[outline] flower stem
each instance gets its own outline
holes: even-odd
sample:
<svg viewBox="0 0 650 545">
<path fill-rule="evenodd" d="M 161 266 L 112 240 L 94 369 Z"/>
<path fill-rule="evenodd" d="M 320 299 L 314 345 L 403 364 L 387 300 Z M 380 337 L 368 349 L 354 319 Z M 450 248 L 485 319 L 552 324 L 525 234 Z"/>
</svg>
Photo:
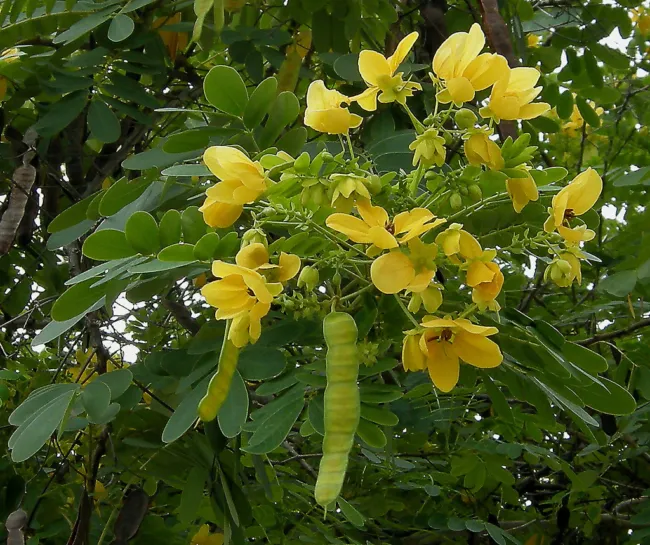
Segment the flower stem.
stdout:
<svg viewBox="0 0 650 545">
<path fill-rule="evenodd" d="M 351 155 L 351 159 L 355 159 L 355 154 L 354 154 L 352 142 L 350 136 L 349 132 L 350 131 L 346 132 L 346 136 L 350 154 Z"/>
<path fill-rule="evenodd" d="M 420 180 L 422 179 L 424 168 L 422 162 L 419 162 L 418 168 L 414 177 L 409 186 L 409 194 L 412 198 L 416 195 Z"/>
<path fill-rule="evenodd" d="M 423 124 L 419 121 L 411 111 L 407 104 L 401 104 L 409 117 L 415 129 L 417 134 L 422 134 L 425 132 L 425 128 Z"/>
<path fill-rule="evenodd" d="M 420 327 L 419 323 L 413 315 L 404 304 L 399 295 L 398 294 L 394 294 L 394 296 L 398 304 L 404 313 L 409 319 L 416 327 Z"/>
<path fill-rule="evenodd" d="M 471 314 L 477 309 L 477 304 L 473 304 L 466 308 L 462 313 L 460 313 L 457 319 L 461 319 Z"/>
</svg>

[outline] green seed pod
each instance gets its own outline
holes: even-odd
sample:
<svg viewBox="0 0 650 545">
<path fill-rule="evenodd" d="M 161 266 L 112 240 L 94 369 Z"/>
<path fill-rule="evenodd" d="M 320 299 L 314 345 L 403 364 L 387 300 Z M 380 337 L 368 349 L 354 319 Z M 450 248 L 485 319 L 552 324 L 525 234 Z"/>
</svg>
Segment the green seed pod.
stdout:
<svg viewBox="0 0 650 545">
<path fill-rule="evenodd" d="M 360 418 L 360 395 L 357 383 L 359 366 L 359 355 L 357 347 L 357 327 L 355 321 L 349 314 L 341 312 L 332 312 L 323 320 L 323 331 L 328 350 L 326 358 L 327 385 L 325 390 L 324 409 L 324 424 L 323 455 L 321 459 L 315 491 L 316 502 L 326 508 L 335 501 L 341 490 L 347 469 L 349 453 L 352 447 Z"/>
<path fill-rule="evenodd" d="M 450 206 L 452 210 L 457 211 L 461 209 L 462 207 L 462 199 L 461 195 L 457 192 L 453 192 L 455 193 L 452 193 L 449 200 Z"/>
<path fill-rule="evenodd" d="M 455 113 L 455 121 L 457 126 L 461 129 L 468 129 L 474 126 L 477 122 L 477 118 L 475 114 L 469 109 L 464 108 Z"/>
</svg>

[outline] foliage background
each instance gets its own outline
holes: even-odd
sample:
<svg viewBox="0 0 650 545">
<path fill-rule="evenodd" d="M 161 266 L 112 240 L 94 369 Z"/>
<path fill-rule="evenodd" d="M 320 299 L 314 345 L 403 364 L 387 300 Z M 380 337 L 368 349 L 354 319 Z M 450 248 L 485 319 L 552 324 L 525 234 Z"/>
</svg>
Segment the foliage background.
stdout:
<svg viewBox="0 0 650 545">
<path fill-rule="evenodd" d="M 0 7 L 1 168 L 4 197 L 0 225 L 1 330 L 0 437 L 5 445 L 14 429 L 7 417 L 36 388 L 55 383 L 62 404 L 72 383 L 85 382 L 82 406 L 54 438 L 56 402 L 22 439 L 28 461 L 14 462 L 7 451 L 0 460 L 0 519 L 22 507 L 28 515 L 27 543 L 124 543 L 137 531 L 131 543 L 188 543 L 204 522 L 233 542 L 303 543 L 639 543 L 650 539 L 648 400 L 650 396 L 646 297 L 650 270 L 648 191 L 650 181 L 648 47 L 643 7 L 634 2 L 487 1 L 295 0 L 288 1 L 6 0 Z M 186 247 L 167 247 L 180 240 L 193 245 L 208 232 L 197 210 L 209 181 L 197 160 L 207 144 L 236 143 L 253 152 L 273 145 L 292 154 L 320 149 L 326 139 L 301 127 L 305 90 L 318 77 L 352 95 L 364 88 L 355 65 L 360 48 L 391 52 L 400 37 L 415 29 L 421 34 L 410 69 L 426 89 L 409 103 L 423 117 L 432 103 L 426 76 L 434 51 L 449 33 L 467 29 L 474 20 L 482 24 L 493 48 L 513 62 L 541 68 L 544 99 L 558 114 L 522 123 L 538 148 L 537 164 L 568 169 L 570 177 L 591 165 L 605 180 L 601 201 L 588 221 L 598 234 L 585 248 L 601 261 L 585 270 L 582 285 L 564 291 L 543 282 L 543 262 L 510 251 L 499 341 L 508 363 L 488 377 L 463 366 L 460 386 L 449 395 L 436 394 L 424 374 L 404 374 L 398 361 L 403 323 L 393 299 L 368 296 L 357 319 L 368 354 L 380 352 L 379 362 L 362 369 L 363 433 L 353 451 L 340 509 L 324 518 L 312 497 L 322 432 L 323 344 L 318 301 L 291 296 L 273 316 L 259 343 L 243 353 L 235 392 L 218 424 L 193 427 L 195 405 L 214 366 L 223 331 L 195 287 L 210 267 Z M 385 106 L 367 120 L 353 142 L 384 171 L 410 170 L 413 132 L 399 109 Z M 276 76 L 283 94 L 262 100 L 262 115 L 241 122 L 217 110 L 204 98 L 203 79 L 217 64 L 234 67 L 250 93 L 267 77 Z M 543 201 L 516 217 L 510 204 L 486 207 L 466 221 L 484 246 L 505 247 L 531 223 L 539 224 L 547 204 Z M 158 259 L 125 255 L 125 225 L 136 211 L 149 211 L 160 223 Z M 327 242 L 307 230 L 297 235 L 277 226 L 269 235 L 285 239 L 281 249 L 309 258 Z M 599 400 L 575 383 L 575 366 L 619 384 L 618 394 Z M 222 231 L 212 256 L 230 259 L 240 246 L 236 230 Z M 224 70 L 214 92 L 239 84 Z M 35 166 L 34 178 L 12 175 L 23 164 Z M 321 270 L 321 281 L 331 284 L 336 268 Z M 52 304 L 71 285 L 80 286 L 57 305 Z M 81 254 L 83 239 L 103 233 Z M 96 368 L 101 377 L 88 379 L 82 369 Z M 573 95 L 585 122 L 576 122 Z M 150 249 L 151 237 L 134 242 Z M 385 321 L 369 329 L 378 313 Z"/>
</svg>

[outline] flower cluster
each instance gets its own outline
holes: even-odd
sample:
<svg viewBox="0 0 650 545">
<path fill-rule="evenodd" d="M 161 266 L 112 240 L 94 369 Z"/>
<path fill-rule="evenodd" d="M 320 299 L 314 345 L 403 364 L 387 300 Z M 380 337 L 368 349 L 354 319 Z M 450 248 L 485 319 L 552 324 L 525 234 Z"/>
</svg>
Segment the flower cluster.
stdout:
<svg viewBox="0 0 650 545">
<path fill-rule="evenodd" d="M 458 220 L 458 215 L 469 219 L 474 209 L 482 207 L 486 182 L 493 183 L 491 199 L 509 200 L 518 215 L 532 202 L 540 201 L 538 186 L 546 174 L 529 164 L 536 150 L 527 134 L 497 144 L 494 125 L 502 120 L 528 120 L 548 112 L 549 104 L 534 102 L 542 87 L 536 87 L 540 74 L 535 68 L 511 68 L 501 55 L 483 52 L 486 37 L 477 23 L 467 32 L 456 33 L 443 43 L 433 59 L 431 77 L 436 91 L 432 114 L 420 122 L 408 107 L 407 99 L 423 89 L 420 83 L 406 78 L 400 69 L 419 36 L 416 32 L 407 35 L 388 59 L 375 51 L 361 51 L 358 68 L 367 88 L 351 98 L 317 80 L 309 85 L 304 124 L 321 133 L 347 135 L 349 149 L 335 156 L 325 150 L 312 157 L 305 152 L 295 159 L 282 152 L 262 152 L 256 162 L 234 147 L 209 147 L 204 156 L 205 163 L 220 181 L 208 191 L 202 210 L 206 223 L 214 227 L 229 227 L 241 216 L 243 208 L 265 195 L 261 216 L 254 214 L 256 238 L 238 252 L 234 264 L 214 261 L 211 272 L 219 279 L 204 285 L 201 291 L 210 305 L 217 308 L 216 318 L 232 320 L 229 335 L 236 347 L 258 340 L 262 321 L 275 301 L 281 309 L 302 316 L 312 315 L 331 303 L 364 304 L 358 293 L 373 289 L 394 297 L 416 328 L 406 332 L 401 353 L 406 371 L 427 370 L 435 386 L 447 393 L 458 383 L 460 361 L 482 368 L 498 367 L 504 357 L 491 337 L 498 329 L 475 324 L 478 315 L 499 311 L 504 277 L 495 249 L 486 249 Z M 589 168 L 553 197 L 543 232 L 516 243 L 549 249 L 545 278 L 564 288 L 581 279 L 580 262 L 590 257 L 580 246 L 595 235 L 580 218 L 598 201 L 603 182 L 595 171 Z M 347 107 L 356 104 L 369 113 L 386 103 L 397 103 L 406 112 L 414 127 L 412 173 L 378 175 L 373 162 L 355 154 L 349 132 L 362 124 L 363 118 Z M 280 296 L 286 282 L 296 276 L 301 266 L 300 257 L 282 252 L 272 265 L 263 230 L 266 224 L 297 225 L 301 231 L 314 229 L 327 239 L 327 252 L 309 251 L 302 254 L 310 263 L 299 276 L 297 291 Z M 463 290 L 471 289 L 471 303 L 453 313 L 454 302 L 445 301 L 443 283 L 436 278 L 439 270 L 455 272 Z M 350 271 L 354 284 L 342 288 L 340 270 Z M 319 268 L 337 271 L 324 285 L 319 276 Z M 494 181 L 503 185 L 494 195 Z M 264 218 L 270 214 L 279 216 L 278 221 Z M 465 197 L 473 204 L 463 209 Z"/>
<path fill-rule="evenodd" d="M 242 347 L 250 342 L 255 343 L 261 335 L 261 320 L 270 311 L 272 300 L 282 292 L 284 283 L 296 276 L 300 268 L 301 262 L 298 256 L 281 252 L 277 264 L 270 263 L 268 250 L 264 243 L 255 242 L 244 247 L 237 253 L 235 265 L 216 260 L 212 265 L 212 274 L 219 279 L 202 287 L 201 292 L 208 303 L 217 309 L 215 318 L 232 320 L 229 332 L 229 338 L 235 346 Z"/>
</svg>

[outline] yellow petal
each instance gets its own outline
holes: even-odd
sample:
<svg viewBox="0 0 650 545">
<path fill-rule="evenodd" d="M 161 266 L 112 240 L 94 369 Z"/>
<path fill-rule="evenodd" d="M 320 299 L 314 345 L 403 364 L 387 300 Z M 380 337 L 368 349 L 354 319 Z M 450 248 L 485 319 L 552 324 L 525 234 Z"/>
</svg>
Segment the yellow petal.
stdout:
<svg viewBox="0 0 650 545">
<path fill-rule="evenodd" d="M 379 86 L 382 79 L 388 78 L 392 75 L 392 71 L 388 61 L 384 56 L 377 52 L 372 50 L 364 50 L 360 52 L 358 63 L 359 71 L 366 84 L 370 86 Z"/>
<path fill-rule="evenodd" d="M 458 65 L 459 74 L 463 73 L 469 65 L 478 55 L 485 45 L 485 36 L 479 24 L 474 23 L 471 27 L 467 36 Z"/>
<path fill-rule="evenodd" d="M 580 227 L 571 228 L 561 225 L 557 227 L 557 229 L 560 235 L 564 238 L 567 243 L 576 244 L 585 241 L 591 241 L 595 236 L 595 232 L 584 225 L 578 226 Z"/>
<path fill-rule="evenodd" d="M 531 201 L 537 201 L 539 197 L 539 193 L 535 181 L 529 176 L 525 178 L 513 178 L 506 180 L 506 189 L 512 201 L 515 212 L 520 213 L 525 206 Z"/>
<path fill-rule="evenodd" d="M 204 222 L 211 227 L 224 228 L 231 226 L 241 215 L 243 211 L 243 206 L 239 205 L 229 204 L 217 202 L 209 199 L 206 200 L 199 210 L 203 213 Z"/>
<path fill-rule="evenodd" d="M 569 185 L 561 190 L 557 197 L 565 191 L 568 195 L 567 208 L 572 210 L 575 215 L 582 215 L 594 206 L 601 194 L 603 185 L 601 178 L 595 170 L 588 168 L 587 170 L 577 175 Z"/>
<path fill-rule="evenodd" d="M 330 228 L 344 234 L 353 241 L 359 243 L 371 243 L 372 239 L 370 235 L 370 228 L 363 220 L 347 214 L 335 213 L 329 216 L 326 220 L 326 225 Z"/>
<path fill-rule="evenodd" d="M 456 335 L 454 339 L 453 346 L 454 352 L 465 362 L 479 368 L 492 368 L 498 366 L 502 362 L 503 357 L 498 345 L 491 340 L 481 335 L 476 335 L 461 329 Z"/>
<path fill-rule="evenodd" d="M 467 271 L 467 276 L 466 281 L 469 286 L 473 287 L 485 282 L 490 282 L 494 277 L 494 271 L 489 268 L 487 263 L 484 263 L 480 261 L 473 261 L 470 265 Z"/>
<path fill-rule="evenodd" d="M 264 244 L 260 243 L 255 243 L 244 247 L 236 254 L 236 262 L 239 266 L 254 270 L 255 270 L 269 263 L 269 257 L 268 250 Z"/>
<path fill-rule="evenodd" d="M 301 260 L 297 255 L 281 252 L 279 260 L 280 274 L 278 280 L 280 282 L 286 282 L 295 276 L 299 271 L 301 264 Z"/>
<path fill-rule="evenodd" d="M 427 319 L 423 320 L 421 325 L 424 327 L 434 329 L 452 328 L 456 328 L 456 321 L 446 318 L 432 318 L 427 320 Z"/>
<path fill-rule="evenodd" d="M 398 247 L 398 243 L 394 236 L 391 234 L 383 227 L 374 226 L 370 228 L 370 236 L 373 245 L 380 249 L 386 250 Z"/>
<path fill-rule="evenodd" d="M 397 46 L 395 52 L 387 59 L 390 69 L 391 75 L 394 74 L 399 66 L 407 56 L 420 35 L 418 32 L 412 32 L 401 40 Z"/>
<path fill-rule="evenodd" d="M 519 93 L 533 88 L 539 79 L 540 73 L 536 68 L 530 67 L 517 67 L 510 70 L 508 85 L 508 91 L 515 93 Z"/>
<path fill-rule="evenodd" d="M 388 224 L 389 218 L 387 212 L 381 207 L 372 205 L 369 200 L 362 200 L 357 203 L 357 208 L 364 222 L 370 227 L 378 226 L 383 228 Z"/>
<path fill-rule="evenodd" d="M 569 185 L 562 189 L 558 194 L 553 197 L 551 208 L 552 206 L 553 219 L 555 227 L 556 227 L 562 224 L 564 220 L 565 213 L 567 209 L 571 190 Z"/>
<path fill-rule="evenodd" d="M 525 120 L 532 119 L 537 117 L 545 113 L 550 110 L 550 105 L 546 103 L 540 102 L 541 103 L 527 104 L 523 105 L 519 111 L 518 119 Z"/>
<path fill-rule="evenodd" d="M 498 333 L 498 329 L 495 327 L 490 327 L 482 326 L 474 324 L 465 318 L 461 319 L 454 320 L 454 325 L 472 334 L 476 335 L 489 336 Z"/>
<path fill-rule="evenodd" d="M 428 287 L 432 280 L 435 274 L 435 270 L 424 270 L 416 275 L 407 286 L 408 290 L 415 293 L 419 293 L 424 291 Z"/>
<path fill-rule="evenodd" d="M 394 294 L 406 288 L 415 276 L 415 271 L 412 263 L 406 255 L 398 251 L 385 254 L 374 260 L 371 266 L 371 278 L 373 283 L 382 293 L 389 294 Z"/>
<path fill-rule="evenodd" d="M 360 107 L 367 111 L 375 111 L 377 108 L 377 96 L 379 92 L 379 87 L 370 87 L 360 94 L 350 98 L 358 103 Z"/>
<path fill-rule="evenodd" d="M 481 91 L 491 86 L 498 80 L 506 75 L 508 70 L 507 60 L 500 55 L 486 53 L 479 56 L 471 62 L 465 70 L 463 74 L 470 82 L 475 91 Z"/>
<path fill-rule="evenodd" d="M 440 390 L 445 393 L 450 391 L 455 387 L 458 382 L 459 376 L 459 363 L 458 358 L 451 344 L 445 341 L 435 341 L 433 340 L 427 343 L 428 352 L 427 365 L 430 377 L 434 385 Z"/>
<path fill-rule="evenodd" d="M 446 256 L 451 256 L 456 254 L 460 252 L 460 231 L 456 229 L 448 229 L 436 237 L 436 243 L 441 246 Z"/>
<path fill-rule="evenodd" d="M 475 91 L 470 81 L 464 77 L 459 77 L 447 80 L 447 89 L 453 102 L 458 105 L 473 100 L 475 95 Z"/>
<path fill-rule="evenodd" d="M 402 357 L 402 363 L 405 370 L 410 371 L 416 371 L 426 369 L 426 356 L 422 352 L 419 345 L 419 336 L 413 335 L 406 335 L 403 342 Z"/>
<path fill-rule="evenodd" d="M 459 230 L 459 251 L 460 255 L 466 259 L 475 259 L 479 257 L 482 253 L 482 249 L 478 241 L 469 233 L 463 230 Z"/>
<path fill-rule="evenodd" d="M 241 267 L 237 265 L 231 264 L 219 260 L 213 262 L 212 267 L 212 272 L 214 276 L 219 278 L 224 277 L 231 275 L 238 275 L 243 277 L 251 272 L 250 270 Z"/>
</svg>

